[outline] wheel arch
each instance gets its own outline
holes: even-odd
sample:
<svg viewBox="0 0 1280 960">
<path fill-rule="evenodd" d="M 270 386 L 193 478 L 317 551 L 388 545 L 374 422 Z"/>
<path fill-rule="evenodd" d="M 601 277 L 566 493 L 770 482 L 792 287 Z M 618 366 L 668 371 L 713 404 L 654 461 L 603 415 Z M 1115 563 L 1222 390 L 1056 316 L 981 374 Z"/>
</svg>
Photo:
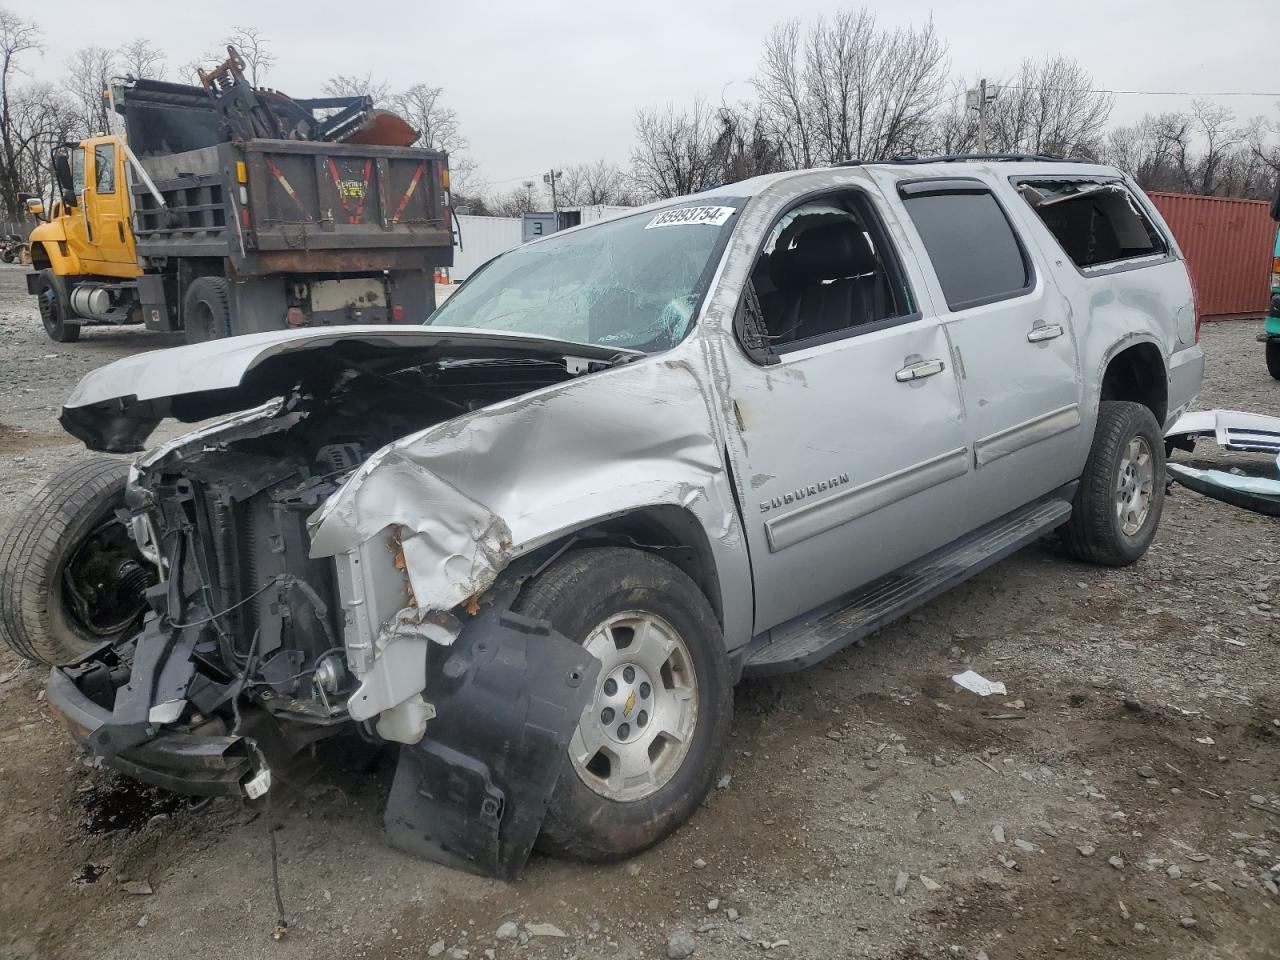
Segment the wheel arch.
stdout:
<svg viewBox="0 0 1280 960">
<path fill-rule="evenodd" d="M 575 546 L 604 541 L 657 555 L 672 563 L 689 576 L 708 600 L 722 628 L 726 628 L 726 606 L 722 578 L 711 538 L 701 522 L 690 510 L 676 504 L 655 504 L 634 509 L 622 514 L 601 517 L 586 521 L 540 548 L 538 552 L 550 557 Z"/>
<path fill-rule="evenodd" d="M 1124 340 L 1112 346 L 1104 357 L 1099 374 L 1099 388 L 1098 401 L 1121 400 L 1139 403 L 1151 410 L 1162 429 L 1166 425 L 1169 386 L 1168 371 L 1164 353 L 1159 344 L 1152 339 L 1138 337 Z"/>
</svg>

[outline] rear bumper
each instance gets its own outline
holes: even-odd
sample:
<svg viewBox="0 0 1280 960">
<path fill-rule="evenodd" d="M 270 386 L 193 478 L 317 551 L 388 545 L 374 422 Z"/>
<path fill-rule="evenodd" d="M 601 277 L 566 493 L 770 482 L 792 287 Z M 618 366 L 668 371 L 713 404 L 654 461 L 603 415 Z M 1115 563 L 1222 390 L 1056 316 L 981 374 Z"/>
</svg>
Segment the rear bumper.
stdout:
<svg viewBox="0 0 1280 960">
<path fill-rule="evenodd" d="M 243 782 L 253 774 L 254 765 L 248 742 L 240 736 L 202 736 L 173 732 L 160 732 L 154 738 L 103 760 L 105 765 L 138 780 L 180 793 L 201 796 L 244 796 Z M 95 703 L 78 688 L 74 679 L 64 670 L 56 668 L 51 671 L 47 689 L 48 702 L 80 745 L 92 752 L 89 740 L 91 735 L 111 719 L 111 713 Z"/>
<path fill-rule="evenodd" d="M 1185 349 L 1174 352 L 1170 358 L 1169 364 L 1168 405 L 1166 421 L 1162 426 L 1165 431 L 1171 428 L 1178 418 L 1192 406 L 1201 391 L 1205 365 L 1204 350 L 1198 343 Z"/>
</svg>

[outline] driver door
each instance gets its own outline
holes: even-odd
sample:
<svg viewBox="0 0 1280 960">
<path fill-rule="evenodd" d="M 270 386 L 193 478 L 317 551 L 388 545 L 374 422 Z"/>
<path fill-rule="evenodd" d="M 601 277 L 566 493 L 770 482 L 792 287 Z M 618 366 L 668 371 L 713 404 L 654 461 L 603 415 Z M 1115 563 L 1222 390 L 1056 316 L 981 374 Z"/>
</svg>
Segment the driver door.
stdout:
<svg viewBox="0 0 1280 960">
<path fill-rule="evenodd" d="M 737 342 L 724 358 L 726 385 L 735 418 L 728 425 L 731 464 L 743 492 L 743 509 L 755 581 L 755 632 L 760 633 L 882 575 L 963 534 L 970 527 L 963 503 L 970 471 L 964 410 L 943 327 L 932 309 L 922 309 L 914 292 L 924 289 L 921 279 L 896 251 L 883 224 L 892 214 L 879 196 L 863 190 L 846 190 L 785 209 L 775 221 L 752 274 L 769 349 L 763 353 Z"/>
</svg>

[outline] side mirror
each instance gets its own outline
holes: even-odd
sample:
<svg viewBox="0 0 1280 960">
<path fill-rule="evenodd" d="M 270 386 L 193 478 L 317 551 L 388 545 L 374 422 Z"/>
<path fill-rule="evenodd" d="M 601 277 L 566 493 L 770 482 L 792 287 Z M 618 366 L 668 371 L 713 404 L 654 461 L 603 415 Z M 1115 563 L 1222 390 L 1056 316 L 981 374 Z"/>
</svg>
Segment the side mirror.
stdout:
<svg viewBox="0 0 1280 960">
<path fill-rule="evenodd" d="M 64 150 L 53 153 L 52 164 L 56 182 L 61 191 L 61 195 L 65 206 L 71 208 L 77 206 L 75 186 L 68 153 Z"/>
<path fill-rule="evenodd" d="M 43 218 L 45 211 L 43 201 L 39 198 L 34 197 L 26 199 L 25 203 L 28 213 L 37 218 Z"/>
</svg>

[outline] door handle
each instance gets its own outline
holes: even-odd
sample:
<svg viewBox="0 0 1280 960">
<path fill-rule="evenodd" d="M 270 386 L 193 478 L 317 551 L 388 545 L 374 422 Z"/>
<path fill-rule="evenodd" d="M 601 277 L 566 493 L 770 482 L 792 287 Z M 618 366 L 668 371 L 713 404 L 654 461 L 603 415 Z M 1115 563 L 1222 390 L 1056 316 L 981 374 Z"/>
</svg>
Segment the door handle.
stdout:
<svg viewBox="0 0 1280 960">
<path fill-rule="evenodd" d="M 1037 343 L 1054 339 L 1060 336 L 1064 333 L 1063 327 L 1058 324 L 1045 324 L 1033 327 L 1027 335 L 1028 342 Z"/>
<path fill-rule="evenodd" d="M 899 382 L 909 382 L 924 379 L 941 373 L 945 368 L 943 361 L 936 359 L 922 360 L 908 365 L 896 372 L 895 379 Z"/>
</svg>

